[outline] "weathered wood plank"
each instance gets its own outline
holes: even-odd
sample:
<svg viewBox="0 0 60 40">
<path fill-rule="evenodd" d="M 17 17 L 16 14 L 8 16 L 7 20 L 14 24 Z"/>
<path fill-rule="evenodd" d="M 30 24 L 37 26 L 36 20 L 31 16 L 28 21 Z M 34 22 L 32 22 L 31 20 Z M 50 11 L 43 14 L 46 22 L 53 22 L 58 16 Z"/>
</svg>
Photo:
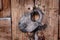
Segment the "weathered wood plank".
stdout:
<svg viewBox="0 0 60 40">
<path fill-rule="evenodd" d="M 58 36 L 59 39 L 57 40 L 60 40 L 60 0 L 59 1 L 59 15 L 58 13 L 59 17 L 58 21 L 59 25 L 58 23 L 58 30 L 59 28 L 58 33 L 59 33 Z"/>
<path fill-rule="evenodd" d="M 21 16 L 28 12 L 30 12 L 33 8 L 33 0 L 27 0 L 23 1 L 25 0 L 20 0 L 20 5 L 19 3 L 20 7 L 20 15 L 18 14 L 19 15 L 18 22 L 20 20 Z M 29 40 L 28 36 L 27 38 L 27 32 L 26 34 L 21 32 L 19 32 L 19 28 L 17 28 L 17 35 L 19 38 L 19 40 Z M 20 36 L 21 34 L 21 38 Z"/>
<path fill-rule="evenodd" d="M 60 38 L 60 14 L 59 16 L 59 40 Z"/>
<path fill-rule="evenodd" d="M 12 11 L 12 32 L 13 40 L 27 40 L 28 38 L 27 39 L 25 35 L 27 35 L 23 33 L 19 30 L 18 26 L 18 22 L 20 19 L 20 18 L 24 13 L 29 12 L 32 10 L 33 4 L 32 0 L 13 0 L 11 1 L 12 7 L 11 5 Z M 30 8 L 30 10 L 27 9 Z"/>
<path fill-rule="evenodd" d="M 0 17 L 10 17 L 10 0 L 2 0 L 2 6 L 3 8 L 0 12 L 1 16 Z"/>
<path fill-rule="evenodd" d="M 12 40 L 18 40 L 16 32 L 17 30 L 15 29 L 19 26 L 17 26 L 18 24 L 17 20 L 18 18 L 17 14 L 19 14 L 19 9 L 20 11 L 19 5 L 19 1 L 17 0 L 11 0 L 11 7 L 12 11 L 11 9 L 12 13 L 11 11 L 12 15 Z M 21 35 L 20 34 L 20 36 L 21 36 Z"/>
<path fill-rule="evenodd" d="M 0 0 L 0 11 L 2 10 L 2 0 Z M 2 13 L 0 12 L 0 17 L 2 17 Z"/>
<path fill-rule="evenodd" d="M 11 40 L 11 36 L 12 38 L 11 33 L 11 19 L 9 18 L 0 18 L 0 40 Z"/>
<path fill-rule="evenodd" d="M 37 2 L 36 6 L 37 5 L 39 4 L 39 8 L 44 12 L 44 17 L 43 24 L 46 23 L 47 24 L 47 28 L 46 29 L 42 31 L 44 36 L 45 36 L 45 40 L 58 40 L 58 7 L 59 9 L 58 5 L 59 7 L 58 3 L 59 5 L 59 0 L 38 0 L 40 1 L 40 5 L 38 1 Z M 41 32 L 40 33 L 41 35 Z"/>
<path fill-rule="evenodd" d="M 2 0 L 0 0 L 0 12 L 2 9 Z"/>
</svg>

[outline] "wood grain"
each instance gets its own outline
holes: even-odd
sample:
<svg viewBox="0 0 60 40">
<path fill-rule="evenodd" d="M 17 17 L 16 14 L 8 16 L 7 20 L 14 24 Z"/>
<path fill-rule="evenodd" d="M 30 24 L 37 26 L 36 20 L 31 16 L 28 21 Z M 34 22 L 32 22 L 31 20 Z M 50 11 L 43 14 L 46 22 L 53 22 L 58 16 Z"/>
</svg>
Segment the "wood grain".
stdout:
<svg viewBox="0 0 60 40">
<path fill-rule="evenodd" d="M 58 6 L 59 0 L 36 0 L 36 6 L 40 8 L 44 14 L 44 18 L 42 24 L 47 24 L 47 28 L 45 30 L 39 31 L 38 35 L 41 36 L 39 35 L 44 35 L 44 37 L 45 39 L 43 40 L 58 40 L 58 11 L 59 7 Z M 19 29 L 18 27 L 18 23 L 20 19 L 21 16 L 26 13 L 31 11 L 33 9 L 33 5 L 34 5 L 32 0 L 12 0 L 11 2 L 12 16 L 12 34 L 13 40 L 28 40 L 28 37 L 26 36 L 27 34 L 26 33 L 22 33 Z M 30 7 L 30 11 L 29 9 Z"/>
<path fill-rule="evenodd" d="M 60 40 L 60 16 L 59 14 L 59 19 L 58 24 L 59 22 L 58 27 L 58 40 Z"/>
<path fill-rule="evenodd" d="M 42 11 L 44 13 L 44 20 L 43 20 L 43 25 L 44 23 L 47 24 L 47 28 L 45 30 L 42 31 L 44 36 L 45 36 L 45 40 L 58 40 L 58 10 L 59 10 L 59 7 L 58 7 L 59 5 L 58 5 L 59 4 L 59 0 L 40 0 L 38 1 L 38 0 L 36 1 L 37 3 L 36 3 L 37 7 L 39 7 Z M 40 1 L 40 4 L 39 4 L 39 1 Z M 40 32 L 40 35 L 41 35 L 41 32 Z M 38 4 L 39 4 L 39 5 Z"/>
<path fill-rule="evenodd" d="M 2 9 L 2 0 L 0 0 L 0 12 Z"/>
<path fill-rule="evenodd" d="M 9 18 L 0 18 L 0 40 L 11 40 L 11 36 L 12 38 L 11 33 L 11 19 Z"/>
<path fill-rule="evenodd" d="M 10 17 L 10 0 L 2 0 L 2 8 L 3 8 L 0 12 L 1 16 L 0 14 L 0 17 Z"/>
<path fill-rule="evenodd" d="M 25 35 L 27 35 L 23 33 L 19 30 L 18 26 L 18 22 L 20 19 L 20 18 L 24 13 L 32 11 L 27 9 L 30 8 L 32 9 L 33 5 L 33 4 L 32 0 L 27 0 L 23 1 L 25 0 L 20 0 L 20 3 L 19 0 L 13 0 L 11 1 L 12 7 L 11 5 L 12 11 L 12 32 L 13 40 L 27 40 L 28 38 L 27 39 Z"/>
<path fill-rule="evenodd" d="M 34 6 L 33 0 L 3 0 L 3 10 L 2 11 L 0 11 L 0 40 L 29 40 L 27 33 L 24 33 L 19 30 L 19 28 L 18 28 L 18 23 L 22 15 L 24 15 L 25 13 L 31 12 L 32 9 L 33 9 L 33 6 Z M 44 40 L 58 40 L 58 9 L 60 8 L 58 7 L 59 5 L 58 5 L 59 4 L 59 0 L 37 0 L 35 2 L 36 7 L 39 7 L 42 11 L 44 13 L 44 17 L 42 22 L 42 24 L 47 24 L 47 26 L 46 29 L 43 30 L 38 32 L 38 35 L 40 38 L 42 35 Z M 11 21 L 12 21 L 12 28 L 11 28 Z M 9 17 L 11 17 L 12 14 L 12 20 Z M 0 0 L 0 5 L 1 5 L 1 0 Z M 8 18 L 3 18 L 3 17 L 8 17 Z M 59 37 L 60 37 L 60 32 L 59 32 Z M 12 31 L 12 35 L 11 35 L 11 31 Z M 1 6 L 0 6 L 0 9 L 1 9 Z M 60 17 L 59 17 L 59 20 L 60 20 Z M 12 1 L 10 2 L 10 1 Z M 10 7 L 10 6 L 12 6 Z M 59 22 L 60 23 L 60 21 Z M 60 24 L 59 25 L 60 26 Z M 60 29 L 60 27 L 59 28 Z M 12 37 L 12 39 L 11 38 Z M 2 18 L 2 19 L 1 18 Z M 12 29 L 12 30 L 11 30 Z"/>
<path fill-rule="evenodd" d="M 59 16 L 59 40 L 60 38 L 60 14 Z"/>
</svg>

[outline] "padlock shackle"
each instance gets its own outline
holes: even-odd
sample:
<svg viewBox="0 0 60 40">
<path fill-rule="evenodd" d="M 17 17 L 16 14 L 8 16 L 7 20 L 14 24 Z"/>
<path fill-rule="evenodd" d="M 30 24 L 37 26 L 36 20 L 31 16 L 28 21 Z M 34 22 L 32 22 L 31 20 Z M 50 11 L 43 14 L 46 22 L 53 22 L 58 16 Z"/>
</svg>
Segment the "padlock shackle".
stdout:
<svg viewBox="0 0 60 40">
<path fill-rule="evenodd" d="M 34 9 L 31 13 L 31 19 L 33 15 L 34 17 L 33 13 L 34 15 L 34 12 L 37 12 L 39 17 L 38 21 L 37 19 L 36 22 L 40 22 L 41 23 L 43 19 L 43 12 L 39 9 L 38 8 Z"/>
</svg>

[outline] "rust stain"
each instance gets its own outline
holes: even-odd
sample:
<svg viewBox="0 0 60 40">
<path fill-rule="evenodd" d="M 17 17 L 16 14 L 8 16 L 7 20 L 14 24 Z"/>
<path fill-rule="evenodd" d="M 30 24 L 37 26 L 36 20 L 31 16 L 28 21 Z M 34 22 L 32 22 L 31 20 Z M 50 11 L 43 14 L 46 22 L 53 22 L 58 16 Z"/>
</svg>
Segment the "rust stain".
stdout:
<svg viewBox="0 0 60 40">
<path fill-rule="evenodd" d="M 38 36 L 38 40 L 45 40 L 45 37 L 43 32 L 41 32 Z"/>
</svg>

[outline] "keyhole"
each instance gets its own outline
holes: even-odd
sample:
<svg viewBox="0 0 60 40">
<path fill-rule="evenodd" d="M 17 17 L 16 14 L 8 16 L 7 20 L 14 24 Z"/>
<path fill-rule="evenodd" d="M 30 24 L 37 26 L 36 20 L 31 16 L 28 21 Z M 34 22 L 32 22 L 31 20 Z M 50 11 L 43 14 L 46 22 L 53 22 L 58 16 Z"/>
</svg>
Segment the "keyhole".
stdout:
<svg viewBox="0 0 60 40">
<path fill-rule="evenodd" d="M 38 20 L 40 16 L 38 12 L 33 12 L 31 16 L 31 20 L 35 22 L 36 21 Z"/>
</svg>

